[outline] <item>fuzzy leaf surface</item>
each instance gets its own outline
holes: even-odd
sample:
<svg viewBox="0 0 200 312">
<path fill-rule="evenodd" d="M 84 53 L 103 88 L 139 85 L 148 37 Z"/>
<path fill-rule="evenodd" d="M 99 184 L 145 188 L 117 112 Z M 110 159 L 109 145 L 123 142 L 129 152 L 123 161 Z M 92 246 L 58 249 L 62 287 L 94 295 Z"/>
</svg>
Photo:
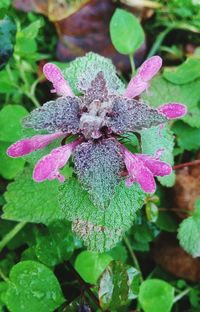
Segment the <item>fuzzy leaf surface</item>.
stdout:
<svg viewBox="0 0 200 312">
<path fill-rule="evenodd" d="M 140 188 L 138 184 L 134 183 L 130 189 L 126 187 L 123 181 L 116 186 L 115 192 L 108 206 L 104 209 L 97 208 L 91 200 L 89 193 L 82 188 L 79 182 L 76 179 L 72 178 L 60 186 L 59 199 L 60 206 L 62 210 L 62 214 L 63 218 L 68 220 L 73 221 L 73 229 L 84 242 L 91 250 L 102 252 L 110 249 L 115 246 L 117 242 L 121 239 L 123 234 L 131 225 L 135 217 L 135 212 L 142 206 L 145 195 L 143 191 Z"/>
<path fill-rule="evenodd" d="M 104 208 L 109 205 L 110 199 L 113 195 L 116 187 L 119 181 L 120 176 L 120 172 L 123 168 L 123 164 L 122 157 L 120 154 L 120 149 L 117 141 L 111 139 L 107 139 L 96 143 L 90 142 L 80 144 L 76 149 L 74 154 L 75 168 L 77 174 L 79 179 L 85 188 L 91 196 L 92 201 L 99 207 Z"/>
<path fill-rule="evenodd" d="M 70 64 L 63 72 L 65 78 L 69 83 L 75 93 L 86 91 L 90 86 L 92 81 L 101 70 L 107 82 L 107 87 L 110 94 L 116 94 L 123 93 L 124 89 L 124 86 L 121 80 L 117 76 L 115 67 L 110 60 L 93 52 L 89 52 L 83 57 L 76 58 L 74 61 L 70 62 Z"/>
<path fill-rule="evenodd" d="M 10 183 L 5 194 L 6 203 L 4 207 L 4 213 L 2 217 L 9 220 L 31 222 L 48 224 L 52 221 L 60 218 L 60 208 L 59 210 L 57 195 L 58 197 L 58 188 L 59 182 L 54 180 L 55 181 L 48 181 L 41 183 L 35 183 L 32 179 L 32 168 L 26 168 L 24 172 L 20 175 L 16 177 L 15 181 Z"/>
</svg>

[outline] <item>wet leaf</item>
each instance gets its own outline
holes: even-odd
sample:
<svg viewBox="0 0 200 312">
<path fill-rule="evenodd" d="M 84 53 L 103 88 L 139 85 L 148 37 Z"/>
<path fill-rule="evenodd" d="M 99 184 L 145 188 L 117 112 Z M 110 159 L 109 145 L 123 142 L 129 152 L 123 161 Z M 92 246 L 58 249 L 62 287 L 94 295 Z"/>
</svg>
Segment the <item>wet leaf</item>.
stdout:
<svg viewBox="0 0 200 312">
<path fill-rule="evenodd" d="M 110 33 L 112 42 L 117 51 L 123 54 L 132 55 L 144 42 L 144 32 L 137 18 L 132 14 L 126 11 L 121 9 L 117 9 L 112 17 L 110 24 Z"/>
<path fill-rule="evenodd" d="M 47 265 L 48 266 L 52 267 L 69 259 L 72 255 L 75 248 L 75 239 L 73 234 L 71 230 L 71 223 L 64 221 L 57 221 L 59 222 L 54 222 L 47 227 L 46 231 L 40 231 L 37 236 L 37 242 L 35 248 L 35 253 L 39 261 Z"/>
<path fill-rule="evenodd" d="M 173 132 L 176 134 L 178 143 L 181 148 L 187 150 L 191 151 L 192 150 L 198 150 L 200 147 L 200 129 L 191 127 L 185 123 L 181 121 L 177 121 L 172 127 Z"/>
<path fill-rule="evenodd" d="M 6 105 L 1 109 L 0 114 L 0 126 L 1 130 L 0 135 L 0 139 L 1 141 L 10 142 L 14 142 L 18 140 L 22 137 L 22 132 L 21 121 L 28 113 L 28 112 L 23 106 L 19 105 Z"/>
<path fill-rule="evenodd" d="M 58 189 L 59 181 L 47 181 L 43 183 L 35 183 L 32 179 L 32 168 L 26 168 L 24 172 L 20 175 L 16 177 L 15 181 L 10 183 L 5 194 L 6 204 L 4 207 L 4 211 L 3 218 L 11 220 L 20 221 L 40 223 L 48 224 L 55 220 L 60 218 L 60 210 L 58 206 L 58 202 L 57 198 L 58 194 Z"/>
<path fill-rule="evenodd" d="M 86 282 L 92 284 L 96 284 L 99 277 L 105 269 L 110 262 L 112 261 L 112 257 L 105 253 L 101 253 L 103 254 L 87 251 L 82 251 L 77 257 L 75 263 L 75 267 L 78 272 L 85 281 Z"/>
<path fill-rule="evenodd" d="M 126 187 L 123 181 L 117 185 L 115 193 L 110 202 L 109 206 L 104 209 L 99 208 L 93 204 L 88 193 L 84 190 L 76 179 L 71 178 L 60 187 L 59 197 L 59 201 L 62 212 L 63 218 L 73 221 L 73 229 L 90 249 L 94 251 L 102 252 L 113 248 L 122 237 L 124 231 L 128 229 L 135 217 L 135 212 L 142 206 L 144 198 L 144 194 L 140 188 L 136 183 L 130 188 Z"/>
<path fill-rule="evenodd" d="M 188 58 L 186 61 L 174 69 L 165 69 L 163 75 L 163 77 L 172 83 L 180 85 L 188 83 L 198 78 L 200 78 L 200 58 Z"/>
<path fill-rule="evenodd" d="M 129 279 L 128 274 L 125 267 L 122 263 L 116 261 L 112 261 L 109 265 L 105 270 L 101 276 L 99 282 L 99 287 L 98 294 L 101 307 L 105 310 L 109 309 L 110 310 L 114 310 L 126 304 L 128 300 L 129 290 Z"/>
<path fill-rule="evenodd" d="M 180 242 L 180 244 L 184 249 L 185 250 L 195 258 L 200 256 L 200 196 L 199 198 L 195 204 L 195 210 L 192 216 L 182 221 L 179 227 L 178 232 L 178 238 Z"/>
<path fill-rule="evenodd" d="M 10 274 L 10 281 L 6 294 L 6 304 L 10 312 L 33 312 L 38 311 L 42 312 L 53 311 L 61 305 L 64 301 L 63 295 L 58 281 L 52 271 L 41 263 L 33 261 L 21 261 L 21 262 L 12 267 Z"/>
<path fill-rule="evenodd" d="M 10 143 L 0 141 L 0 176 L 1 174 L 4 178 L 9 180 L 15 178 L 17 174 L 21 172 L 23 170 L 25 163 L 26 162 L 22 159 L 18 158 L 15 159 L 8 157 L 6 153 L 7 149 L 10 145 Z"/>
<path fill-rule="evenodd" d="M 143 282 L 140 288 L 139 295 L 139 301 L 144 311 L 145 312 L 156 312 L 160 311 L 165 312 L 170 312 L 173 304 L 174 294 L 174 288 L 168 283 L 164 281 L 156 279 L 150 279 Z"/>
</svg>

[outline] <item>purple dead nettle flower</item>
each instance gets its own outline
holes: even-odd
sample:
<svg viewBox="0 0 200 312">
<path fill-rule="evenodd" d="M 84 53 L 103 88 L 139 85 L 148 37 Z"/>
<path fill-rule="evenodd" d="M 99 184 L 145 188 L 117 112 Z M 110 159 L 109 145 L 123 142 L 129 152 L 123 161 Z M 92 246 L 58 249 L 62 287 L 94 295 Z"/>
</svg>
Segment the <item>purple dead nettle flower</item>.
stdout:
<svg viewBox="0 0 200 312">
<path fill-rule="evenodd" d="M 164 176 L 171 173 L 171 165 L 159 160 L 161 151 L 157 152 L 155 156 L 140 154 L 134 154 L 127 150 L 117 139 L 122 134 L 129 132 L 138 132 L 145 128 L 163 124 L 170 119 L 179 118 L 186 114 L 186 107 L 178 103 L 172 103 L 164 104 L 156 109 L 150 108 L 146 103 L 133 99 L 149 88 L 149 81 L 155 76 L 162 66 L 162 59 L 158 56 L 154 56 L 143 63 L 135 76 L 131 79 L 123 96 L 116 93 L 117 89 L 109 90 L 103 71 L 99 71 L 86 88 L 83 86 L 83 82 L 79 81 L 78 88 L 83 95 L 79 97 L 75 96 L 68 83 L 64 78 L 59 68 L 50 63 L 46 64 L 43 69 L 46 78 L 52 83 L 54 88 L 51 92 L 56 92 L 60 97 L 56 100 L 45 103 L 42 107 L 34 110 L 23 121 L 24 126 L 36 130 L 47 130 L 48 134 L 34 136 L 17 142 L 10 146 L 7 152 L 10 157 L 20 157 L 45 147 L 57 138 L 63 138 L 62 143 L 65 138 L 71 135 L 77 135 L 76 139 L 71 143 L 60 146 L 37 162 L 32 178 L 37 182 L 41 182 L 47 179 L 51 180 L 56 178 L 63 182 L 64 178 L 59 171 L 66 163 L 73 152 L 74 156 L 75 169 L 79 178 L 87 190 L 98 193 L 104 188 L 105 192 L 110 188 L 112 192 L 119 181 L 126 167 L 128 177 L 126 181 L 126 186 L 131 186 L 133 182 L 138 182 L 144 191 L 150 193 L 154 192 L 156 188 L 154 176 Z M 102 174 L 97 172 L 96 167 L 102 168 Z M 109 191 L 107 197 L 111 195 Z"/>
</svg>

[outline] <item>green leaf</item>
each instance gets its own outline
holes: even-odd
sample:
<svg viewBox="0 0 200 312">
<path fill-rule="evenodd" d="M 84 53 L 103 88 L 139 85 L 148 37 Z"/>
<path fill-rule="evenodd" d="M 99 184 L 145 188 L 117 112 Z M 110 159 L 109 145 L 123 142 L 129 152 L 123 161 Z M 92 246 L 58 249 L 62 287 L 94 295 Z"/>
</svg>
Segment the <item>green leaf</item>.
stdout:
<svg viewBox="0 0 200 312">
<path fill-rule="evenodd" d="M 16 178 L 14 182 L 10 183 L 5 194 L 6 204 L 3 209 L 4 211 L 3 218 L 6 219 L 18 221 L 32 222 L 48 224 L 55 220 L 60 219 L 61 213 L 58 204 L 57 195 L 58 197 L 58 188 L 59 182 L 55 180 L 53 181 L 48 181 L 41 183 L 35 183 L 32 179 L 32 168 L 27 168 L 24 172 Z"/>
<path fill-rule="evenodd" d="M 129 266 L 127 270 L 129 281 L 129 291 L 128 298 L 129 300 L 133 300 L 133 299 L 137 298 L 139 291 L 139 287 L 141 278 L 141 274 L 136 268 Z"/>
<path fill-rule="evenodd" d="M 18 140 L 22 137 L 22 132 L 21 121 L 28 113 L 27 111 L 23 106 L 19 105 L 7 105 L 2 108 L 0 112 L 0 130 L 1 128 L 0 136 L 0 140 L 3 141 L 10 142 L 14 142 Z"/>
<path fill-rule="evenodd" d="M 192 150 L 198 150 L 200 147 L 200 129 L 198 128 L 193 128 L 181 121 L 178 121 L 174 123 L 172 127 L 173 132 L 176 134 L 178 143 L 181 148 L 187 150 L 191 151 Z"/>
<path fill-rule="evenodd" d="M 0 9 L 6 9 L 10 6 L 11 2 L 11 0 L 1 0 L 0 7 Z"/>
<path fill-rule="evenodd" d="M 23 35 L 27 38 L 30 39 L 35 39 L 37 36 L 40 29 L 44 24 L 43 19 L 39 18 L 41 19 L 38 19 L 22 30 Z"/>
<path fill-rule="evenodd" d="M 199 91 L 200 87 L 200 78 L 194 81 L 183 85 L 176 85 L 168 81 L 160 76 L 158 76 L 151 81 L 151 86 L 148 93 L 152 95 L 151 96 L 147 94 L 143 94 L 143 99 L 150 103 L 151 107 L 157 107 L 162 104 L 166 103 L 173 102 L 177 103 L 178 102 L 182 103 L 186 105 L 188 109 L 188 113 L 182 120 L 192 127 L 200 127 L 200 111 L 199 107 L 200 95 Z"/>
<path fill-rule="evenodd" d="M 37 45 L 36 40 L 35 40 L 37 36 L 39 31 L 43 24 L 43 20 L 42 19 L 38 19 L 22 30 L 17 32 L 16 38 L 15 53 L 20 56 L 26 58 L 30 59 L 34 59 L 37 49 Z"/>
<path fill-rule="evenodd" d="M 159 127 L 161 126 L 152 127 L 149 129 L 143 129 L 141 132 L 142 151 L 144 154 L 155 155 L 158 150 L 163 149 L 160 159 L 172 165 L 174 164 L 173 152 L 174 144 L 174 139 L 173 134 L 170 130 L 167 124 L 161 128 Z M 173 173 L 168 176 L 162 177 L 158 177 L 158 179 L 162 185 L 169 187 L 173 186 L 175 182 L 175 174 Z M 151 144 L 148 143 L 151 142 Z"/>
<path fill-rule="evenodd" d="M 15 41 L 16 29 L 15 23 L 10 18 L 6 16 L 4 19 L 0 20 L 0 69 L 2 69 L 6 64 L 12 55 L 13 53 L 13 46 Z"/>
<path fill-rule="evenodd" d="M 177 230 L 177 224 L 176 220 L 172 217 L 170 213 L 164 211 L 163 213 L 163 211 L 159 213 L 158 218 L 156 222 L 156 224 L 158 227 L 160 229 L 164 231 L 171 232 L 176 232 Z"/>
<path fill-rule="evenodd" d="M 71 223 L 64 221 L 58 221 L 54 222 L 48 226 L 48 229 L 39 232 L 37 236 L 37 242 L 35 248 L 35 253 L 39 261 L 51 267 L 52 267 L 70 258 L 75 248 L 75 243 L 74 236 L 71 230 Z"/>
<path fill-rule="evenodd" d="M 81 186 L 79 182 L 75 179 L 70 179 L 60 186 L 59 199 L 60 205 L 62 210 L 63 218 L 73 221 L 73 230 L 83 239 L 85 243 L 90 249 L 101 252 L 108 250 L 115 246 L 117 242 L 121 239 L 123 234 L 130 226 L 135 217 L 135 212 L 142 206 L 145 194 L 136 183 L 130 188 L 126 187 L 123 181 L 117 185 L 115 192 L 110 202 L 109 206 L 104 209 L 100 209 L 91 202 L 89 195 Z"/>
<path fill-rule="evenodd" d="M 200 197 L 196 200 L 195 206 L 195 210 L 192 216 L 188 218 L 183 220 L 180 224 L 178 231 L 178 238 L 180 242 L 180 244 L 184 249 L 185 250 L 195 258 L 200 256 Z"/>
<path fill-rule="evenodd" d="M 128 274 L 126 270 L 126 267 L 121 263 L 117 261 L 112 261 L 109 265 L 105 270 L 101 276 L 99 282 L 99 287 L 98 294 L 99 300 L 101 307 L 105 310 L 109 309 L 110 310 L 114 310 L 124 305 L 128 302 L 129 288 L 129 279 Z"/>
<path fill-rule="evenodd" d="M 16 159 L 8 157 L 6 153 L 7 148 L 10 146 L 10 143 L 4 142 L 0 142 L 0 175 L 1 175 L 6 179 L 11 179 L 15 178 L 17 174 L 23 170 L 25 163 L 25 161 L 24 160 L 20 158 L 16 158 Z"/>
<path fill-rule="evenodd" d="M 78 57 L 67 66 L 65 70 L 63 68 L 63 74 L 65 78 L 69 83 L 75 93 L 80 93 L 78 86 L 81 82 L 81 87 L 87 89 L 88 85 L 90 85 L 92 80 L 94 79 L 99 71 L 102 71 L 107 84 L 108 91 L 113 94 L 119 93 L 123 94 L 125 88 L 122 82 L 116 74 L 116 68 L 112 63 L 110 59 L 104 57 L 92 52 L 88 52 L 84 57 Z"/>
<path fill-rule="evenodd" d="M 113 15 L 111 19 L 110 26 L 110 33 L 112 42 L 116 50 L 121 53 L 127 55 L 133 54 L 143 43 L 145 38 L 143 29 L 142 28 L 137 18 L 132 14 L 126 11 L 121 9 L 117 9 Z"/>
<path fill-rule="evenodd" d="M 112 257 L 105 253 L 99 254 L 101 253 L 96 253 L 88 251 L 82 251 L 77 257 L 75 263 L 75 267 L 78 272 L 83 279 L 88 283 L 92 284 L 96 284 L 99 277 L 105 269 L 110 262 L 112 261 Z"/>
<path fill-rule="evenodd" d="M 169 81 L 169 82 L 180 85 L 188 83 L 198 78 L 200 78 L 200 59 L 198 58 L 188 58 L 186 61 L 174 69 L 165 69 L 163 75 L 163 77 Z"/>
<path fill-rule="evenodd" d="M 61 305 L 64 301 L 63 295 L 58 281 L 52 271 L 48 268 L 42 264 L 34 261 L 23 261 L 13 266 L 13 267 L 10 273 L 10 282 L 8 285 L 8 289 L 6 293 L 6 304 L 10 312 L 33 312 L 37 311 L 44 312 L 52 312 Z"/>
<path fill-rule="evenodd" d="M 139 293 L 139 301 L 144 311 L 145 312 L 156 312 L 160 311 L 165 312 L 170 312 L 173 304 L 174 294 L 174 288 L 168 283 L 164 281 L 156 279 L 150 279 L 145 281 L 141 284 L 141 285 Z"/>
</svg>

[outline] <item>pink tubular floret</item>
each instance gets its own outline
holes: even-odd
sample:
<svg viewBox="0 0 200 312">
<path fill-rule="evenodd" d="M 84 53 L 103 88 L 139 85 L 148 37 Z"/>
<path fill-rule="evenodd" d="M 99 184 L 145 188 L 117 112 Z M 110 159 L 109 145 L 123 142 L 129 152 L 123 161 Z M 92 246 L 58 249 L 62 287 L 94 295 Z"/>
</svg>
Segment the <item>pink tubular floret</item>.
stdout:
<svg viewBox="0 0 200 312">
<path fill-rule="evenodd" d="M 47 79 L 51 82 L 52 82 L 54 88 L 52 91 L 52 92 L 56 92 L 58 95 L 63 96 L 74 96 L 74 94 L 68 83 L 64 78 L 60 69 L 55 65 L 51 63 L 46 63 L 43 68 L 43 72 Z"/>
</svg>

